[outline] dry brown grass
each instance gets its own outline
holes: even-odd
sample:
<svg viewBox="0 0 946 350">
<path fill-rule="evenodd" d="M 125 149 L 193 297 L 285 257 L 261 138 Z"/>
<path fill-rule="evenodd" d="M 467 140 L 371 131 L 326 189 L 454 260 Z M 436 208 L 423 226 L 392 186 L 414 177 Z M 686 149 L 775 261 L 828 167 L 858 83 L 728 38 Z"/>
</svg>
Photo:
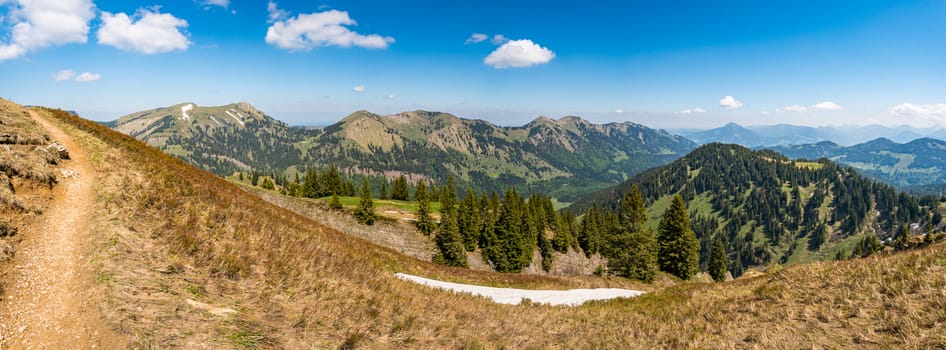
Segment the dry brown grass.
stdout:
<svg viewBox="0 0 946 350">
<path fill-rule="evenodd" d="M 413 259 L 327 228 L 311 220 L 265 202 L 208 173 L 200 171 L 124 135 L 59 111 L 46 111 L 68 125 L 93 154 L 102 175 L 97 212 L 99 251 L 93 255 L 103 291 L 108 296 L 102 304 L 115 328 L 134 339 L 140 347 L 233 348 L 335 348 L 346 346 L 377 348 L 811 348 L 861 347 L 936 348 L 946 343 L 946 246 L 941 244 L 926 249 L 867 259 L 796 266 L 775 273 L 721 284 L 688 283 L 657 290 L 619 279 L 575 278 L 502 274 L 448 268 Z M 498 305 L 481 298 L 433 290 L 392 278 L 395 271 L 454 281 L 483 284 L 549 288 L 617 286 L 653 290 L 649 294 L 633 299 L 591 303 L 576 308 L 527 305 L 514 306 Z M 239 311 L 231 317 L 218 317 L 187 305 L 187 298 Z"/>
</svg>

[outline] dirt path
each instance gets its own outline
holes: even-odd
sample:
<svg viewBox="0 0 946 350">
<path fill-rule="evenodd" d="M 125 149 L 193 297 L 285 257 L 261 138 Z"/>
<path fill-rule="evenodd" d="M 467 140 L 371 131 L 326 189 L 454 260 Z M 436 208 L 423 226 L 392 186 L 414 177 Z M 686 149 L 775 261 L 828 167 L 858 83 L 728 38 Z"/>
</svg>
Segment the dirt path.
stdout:
<svg viewBox="0 0 946 350">
<path fill-rule="evenodd" d="M 119 338 L 105 326 L 93 302 L 88 300 L 91 277 L 82 248 L 86 246 L 89 227 L 88 219 L 92 214 L 95 201 L 95 173 L 86 151 L 54 124 L 31 110 L 30 115 L 45 128 L 53 139 L 63 144 L 70 153 L 71 160 L 64 162 L 62 168 L 78 172 L 77 176 L 65 179 L 60 176 L 60 182 L 54 189 L 54 199 L 34 229 L 22 233 L 24 239 L 18 244 L 16 257 L 12 262 L 12 280 L 7 282 L 0 309 L 0 349 L 67 349 L 120 348 Z"/>
</svg>

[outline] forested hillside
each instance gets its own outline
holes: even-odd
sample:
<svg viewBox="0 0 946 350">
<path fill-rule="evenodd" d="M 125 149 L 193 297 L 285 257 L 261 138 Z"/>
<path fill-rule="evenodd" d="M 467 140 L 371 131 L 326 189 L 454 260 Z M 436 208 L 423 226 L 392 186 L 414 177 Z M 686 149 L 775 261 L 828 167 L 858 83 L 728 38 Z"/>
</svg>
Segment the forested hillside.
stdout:
<svg viewBox="0 0 946 350">
<path fill-rule="evenodd" d="M 203 169 L 221 175 L 228 175 L 238 171 L 259 170 L 282 170 L 301 164 L 304 152 L 295 145 L 307 137 L 316 135 L 319 131 L 292 127 L 268 116 L 247 103 L 238 103 L 215 107 L 203 107 L 190 103 L 134 113 L 108 123 L 110 127 L 146 142 Z"/>
<path fill-rule="evenodd" d="M 632 123 L 593 124 L 578 117 L 565 117 L 557 120 L 541 117 L 522 127 L 500 127 L 485 121 L 459 118 L 446 113 L 417 111 L 385 116 L 359 111 L 320 131 L 289 127 L 244 103 L 218 107 L 200 107 L 188 103 L 165 108 L 132 114 L 110 124 L 113 128 L 145 141 L 202 168 L 223 176 L 231 175 L 236 171 L 253 171 L 270 174 L 281 184 L 298 173 L 332 166 L 349 175 L 377 175 L 392 179 L 405 174 L 412 184 L 421 179 L 442 184 L 452 175 L 459 186 L 485 191 L 501 191 L 514 186 L 524 193 L 545 193 L 560 201 L 569 202 L 579 195 L 615 184 L 648 168 L 668 163 L 696 147 L 687 139 Z"/>
<path fill-rule="evenodd" d="M 692 227 L 700 241 L 700 266 L 706 271 L 714 240 L 722 240 L 731 263 L 730 270 L 737 275 L 751 266 L 819 260 L 870 254 L 870 242 L 861 244 L 872 236 L 882 240 L 893 239 L 904 231 L 918 233 L 928 226 L 941 224 L 934 221 L 931 210 L 937 203 L 932 197 L 922 201 L 910 195 L 896 191 L 893 187 L 864 178 L 854 170 L 823 159 L 817 162 L 793 161 L 773 151 L 753 151 L 737 145 L 709 144 L 668 165 L 649 170 L 615 187 L 595 193 L 577 202 L 570 210 L 584 213 L 586 222 L 596 222 L 595 234 L 606 235 L 614 231 L 618 219 L 612 214 L 620 208 L 620 197 L 634 185 L 638 185 L 648 207 L 649 227 L 656 227 L 657 218 L 670 203 L 673 195 L 679 195 L 686 200 L 692 220 Z M 592 241 L 608 241 L 604 238 L 591 237 Z"/>
<path fill-rule="evenodd" d="M 872 141 L 847 147 L 843 147 L 831 142 L 791 146 L 772 147 L 771 149 L 793 158 L 819 159 L 823 157 L 854 168 L 871 177 L 904 188 L 910 187 L 917 192 L 923 192 L 924 186 L 934 185 L 925 193 L 935 193 L 935 185 L 946 183 L 946 141 L 930 138 L 920 138 L 907 143 L 898 143 L 882 137 Z"/>
</svg>

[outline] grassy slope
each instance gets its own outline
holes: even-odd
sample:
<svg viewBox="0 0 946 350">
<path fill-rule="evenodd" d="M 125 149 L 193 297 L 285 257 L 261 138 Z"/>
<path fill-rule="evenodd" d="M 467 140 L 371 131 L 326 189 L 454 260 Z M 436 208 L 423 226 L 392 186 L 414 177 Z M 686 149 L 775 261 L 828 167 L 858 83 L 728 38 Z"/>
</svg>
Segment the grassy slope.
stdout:
<svg viewBox="0 0 946 350">
<path fill-rule="evenodd" d="M 497 305 L 478 298 L 435 291 L 392 278 L 392 272 L 401 271 L 454 281 L 527 287 L 634 286 L 619 280 L 588 278 L 556 278 L 476 272 L 445 268 L 405 257 L 329 229 L 285 210 L 271 206 L 226 182 L 93 123 L 50 112 L 85 131 L 73 131 L 95 154 L 95 161 L 102 171 L 98 220 L 101 250 L 93 255 L 102 287 L 112 296 L 101 305 L 112 313 L 113 326 L 141 347 L 210 347 L 319 348 L 349 344 L 373 347 L 649 348 L 656 347 L 753 347 L 772 348 L 877 346 L 882 347 L 931 347 L 946 340 L 941 328 L 946 320 L 946 246 L 870 259 L 796 266 L 769 275 L 719 284 L 684 284 L 657 291 L 636 299 L 594 303 L 577 308 Z M 234 316 L 217 317 L 186 305 L 187 298 L 238 310 Z"/>
</svg>

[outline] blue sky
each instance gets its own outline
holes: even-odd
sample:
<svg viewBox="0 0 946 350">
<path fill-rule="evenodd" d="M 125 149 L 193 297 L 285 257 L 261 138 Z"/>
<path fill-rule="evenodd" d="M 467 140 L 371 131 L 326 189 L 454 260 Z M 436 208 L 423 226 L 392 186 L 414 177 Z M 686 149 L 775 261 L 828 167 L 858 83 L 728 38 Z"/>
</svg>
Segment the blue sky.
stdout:
<svg viewBox="0 0 946 350">
<path fill-rule="evenodd" d="M 92 119 L 109 120 L 131 112 L 185 102 L 214 106 L 243 100 L 290 124 L 328 124 L 360 108 L 384 114 L 417 109 L 436 110 L 518 126 L 542 114 L 554 118 L 575 114 L 596 122 L 631 121 L 662 128 L 713 127 L 732 121 L 748 125 L 784 123 L 811 125 L 880 124 L 946 127 L 946 1 L 594 1 L 446 1 L 207 1 L 0 0 L 0 96 L 22 103 L 73 109 Z"/>
</svg>

